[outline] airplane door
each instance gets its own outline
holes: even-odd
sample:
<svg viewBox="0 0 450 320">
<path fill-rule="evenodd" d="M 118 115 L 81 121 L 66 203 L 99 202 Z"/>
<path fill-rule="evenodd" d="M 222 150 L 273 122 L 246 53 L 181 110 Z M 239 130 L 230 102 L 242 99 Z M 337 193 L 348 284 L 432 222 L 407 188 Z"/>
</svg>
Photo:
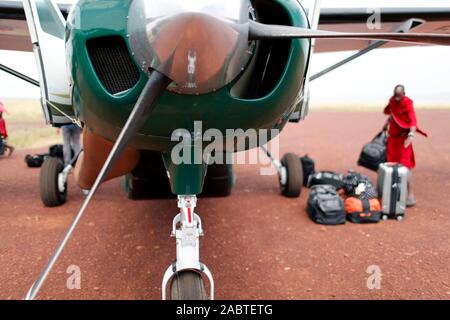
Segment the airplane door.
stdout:
<svg viewBox="0 0 450 320">
<path fill-rule="evenodd" d="M 38 69 L 41 92 L 41 103 L 47 124 L 50 124 L 56 127 L 72 123 L 74 118 L 74 110 L 72 106 L 71 95 L 71 89 L 67 72 L 65 48 L 65 26 L 66 22 L 58 6 L 51 0 L 23 0 L 24 8 Z"/>
</svg>

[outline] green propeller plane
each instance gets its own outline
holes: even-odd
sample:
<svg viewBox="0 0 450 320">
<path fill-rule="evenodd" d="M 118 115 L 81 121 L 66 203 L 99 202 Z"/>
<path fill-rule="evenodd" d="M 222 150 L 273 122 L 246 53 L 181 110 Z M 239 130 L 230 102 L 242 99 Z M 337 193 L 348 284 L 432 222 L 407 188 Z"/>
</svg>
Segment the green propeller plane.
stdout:
<svg viewBox="0 0 450 320">
<path fill-rule="evenodd" d="M 281 191 L 285 196 L 296 197 L 300 195 L 303 180 L 301 164 L 295 154 L 286 154 L 280 162 L 263 147 L 290 121 L 298 122 L 308 114 L 309 82 L 378 47 L 420 44 L 450 45 L 450 35 L 439 32 L 449 19 L 450 8 L 394 8 L 383 10 L 379 26 L 369 24 L 373 15 L 365 9 L 321 9 L 319 1 L 282 0 L 80 0 L 71 5 L 59 5 L 50 0 L 25 0 L 19 1 L 0 1 L 0 49 L 34 51 L 39 72 L 38 81 L 0 64 L 0 69 L 41 88 L 43 113 L 47 123 L 57 127 L 75 123 L 83 129 L 83 151 L 66 167 L 56 159 L 47 159 L 41 170 L 41 199 L 46 206 L 60 206 L 66 201 L 68 173 L 73 169 L 75 179 L 80 188 L 89 191 L 82 206 L 47 266 L 27 294 L 26 299 L 34 299 L 62 251 L 96 191 L 105 180 L 126 175 L 126 189 L 130 199 L 177 196 L 180 212 L 173 221 L 172 234 L 176 239 L 176 261 L 167 269 L 162 282 L 162 299 L 169 293 L 171 299 L 214 299 L 214 282 L 210 270 L 200 261 L 199 238 L 203 233 L 202 222 L 195 210 L 198 195 L 226 196 L 230 194 L 233 183 L 231 163 L 212 163 L 209 159 L 254 147 L 262 147 L 271 158 L 279 176 Z M 356 54 L 317 75 L 308 74 L 312 53 L 326 51 L 359 50 Z M 232 143 L 216 142 L 213 152 L 201 138 L 206 130 L 215 130 L 229 141 L 229 130 L 233 130 Z M 258 133 L 271 132 L 266 139 L 258 140 L 255 145 L 235 142 L 246 137 L 246 131 L 253 129 Z M 173 150 L 183 140 L 182 162 L 174 161 Z M 203 284 L 206 278 L 210 283 L 208 295 Z M 201 130 L 196 129 L 196 122 L 201 122 Z M 317 30 L 319 25 L 330 31 Z"/>
</svg>

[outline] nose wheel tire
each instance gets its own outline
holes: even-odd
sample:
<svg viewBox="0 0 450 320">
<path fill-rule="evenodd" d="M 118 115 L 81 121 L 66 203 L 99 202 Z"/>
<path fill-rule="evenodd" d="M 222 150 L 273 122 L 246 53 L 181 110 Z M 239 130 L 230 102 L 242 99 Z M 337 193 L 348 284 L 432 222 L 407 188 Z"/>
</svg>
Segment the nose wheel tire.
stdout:
<svg viewBox="0 0 450 320">
<path fill-rule="evenodd" d="M 288 153 L 282 158 L 281 163 L 285 171 L 285 175 L 280 177 L 280 187 L 282 195 L 293 198 L 300 196 L 302 188 L 303 180 L 303 171 L 301 163 L 298 156 L 292 153 Z"/>
<path fill-rule="evenodd" d="M 204 282 L 200 274 L 196 272 L 192 271 L 183 271 L 178 273 L 173 277 L 170 288 L 171 300 L 206 300 L 208 299 L 205 288 Z"/>
<path fill-rule="evenodd" d="M 40 193 L 41 199 L 43 203 L 46 207 L 56 207 L 61 205 L 66 202 L 67 194 L 67 182 L 64 183 L 64 190 L 60 190 L 59 181 L 59 176 L 64 169 L 64 165 L 59 159 L 49 157 L 43 164 L 41 168 L 40 175 Z"/>
</svg>

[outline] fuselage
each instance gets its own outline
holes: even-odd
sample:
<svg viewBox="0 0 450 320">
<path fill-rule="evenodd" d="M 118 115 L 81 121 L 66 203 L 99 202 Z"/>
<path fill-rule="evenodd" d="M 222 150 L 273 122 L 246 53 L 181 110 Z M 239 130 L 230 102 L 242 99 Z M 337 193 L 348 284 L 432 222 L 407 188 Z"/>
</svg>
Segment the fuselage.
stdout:
<svg viewBox="0 0 450 320">
<path fill-rule="evenodd" d="M 164 93 L 151 117 L 150 117 L 131 146 L 140 149 L 168 152 L 174 143 L 171 139 L 173 131 L 181 128 L 193 131 L 194 121 L 201 121 L 203 130 L 214 128 L 219 130 L 225 135 L 227 129 L 282 129 L 294 110 L 296 100 L 301 93 L 309 60 L 310 44 L 309 40 L 261 41 L 253 45 L 250 60 L 236 78 L 225 86 L 210 93 L 194 95 L 176 93 L 168 91 Z M 68 19 L 66 34 L 67 59 L 71 76 L 73 106 L 77 115 L 88 130 L 111 141 L 115 140 L 139 96 L 147 80 L 148 76 L 136 60 L 130 46 L 127 25 L 131 0 L 80 0 L 73 7 Z M 305 12 L 297 0 L 255 0 L 251 2 L 255 12 L 252 18 L 268 24 L 284 24 L 308 28 L 308 22 Z"/>
</svg>

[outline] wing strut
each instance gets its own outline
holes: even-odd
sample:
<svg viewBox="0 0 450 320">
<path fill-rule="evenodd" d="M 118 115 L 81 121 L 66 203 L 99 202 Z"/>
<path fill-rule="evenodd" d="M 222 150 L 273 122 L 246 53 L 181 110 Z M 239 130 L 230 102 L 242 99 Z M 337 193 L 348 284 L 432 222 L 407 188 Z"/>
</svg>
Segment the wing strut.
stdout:
<svg viewBox="0 0 450 320">
<path fill-rule="evenodd" d="M 35 86 L 39 87 L 40 85 L 38 81 L 27 76 L 21 73 L 2 64 L 0 64 L 0 70 L 1 70 L 20 79 L 25 81 Z"/>
<path fill-rule="evenodd" d="M 68 229 L 63 239 L 59 244 L 49 262 L 36 281 L 31 287 L 24 300 L 33 300 L 36 296 L 47 277 L 63 250 L 84 213 L 93 196 L 122 152 L 136 135 L 150 116 L 156 105 L 161 95 L 172 81 L 168 78 L 155 70 L 151 73 L 150 77 L 128 119 L 113 147 L 98 176 L 93 186 L 80 209 Z"/>
<path fill-rule="evenodd" d="M 356 53 L 333 65 L 311 76 L 309 80 L 313 81 L 329 73 L 350 62 L 382 46 L 388 42 L 386 41 L 374 41 L 365 48 Z M 424 24 L 425 22 L 424 20 L 416 19 L 409 19 L 394 30 L 393 32 L 398 33 L 405 33 L 415 29 Z"/>
</svg>

